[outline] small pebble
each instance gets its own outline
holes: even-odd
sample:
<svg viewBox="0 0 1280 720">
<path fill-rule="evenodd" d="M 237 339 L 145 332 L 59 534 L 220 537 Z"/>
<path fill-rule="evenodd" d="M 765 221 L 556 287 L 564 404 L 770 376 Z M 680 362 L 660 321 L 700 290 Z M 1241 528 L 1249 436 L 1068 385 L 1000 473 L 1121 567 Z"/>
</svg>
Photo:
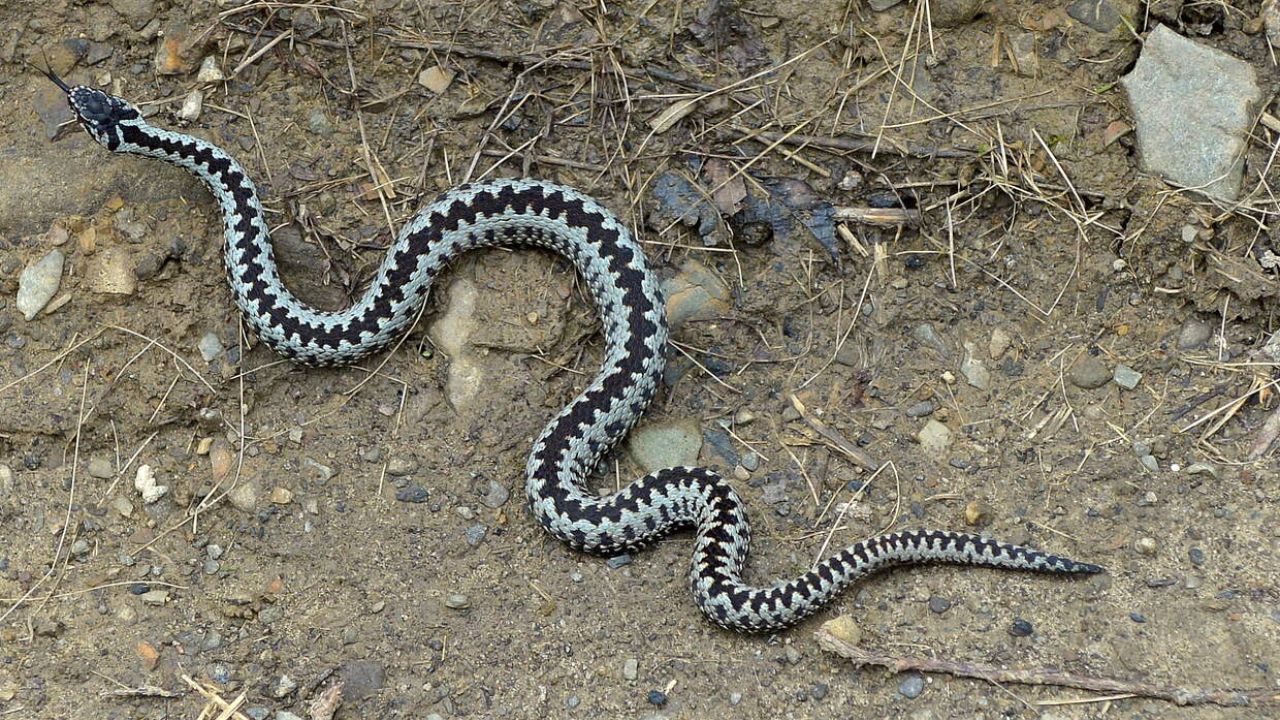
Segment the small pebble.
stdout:
<svg viewBox="0 0 1280 720">
<path fill-rule="evenodd" d="M 198 71 L 196 81 L 203 83 L 209 83 L 218 82 L 226 78 L 225 77 L 218 65 L 217 57 L 214 55 L 209 55 L 204 58 Z"/>
<path fill-rule="evenodd" d="M 394 456 L 388 460 L 386 470 L 389 475 L 400 477 L 409 475 L 416 471 L 418 467 L 418 463 L 416 459 L 410 456 Z"/>
<path fill-rule="evenodd" d="M 638 660 L 634 658 L 629 658 L 624 661 L 623 670 L 623 678 L 629 681 L 633 681 L 637 679 L 638 675 Z"/>
<path fill-rule="evenodd" d="M 967 525 L 974 526 L 984 524 L 990 518 L 990 509 L 988 505 L 981 501 L 976 500 L 968 502 L 964 509 L 964 520 Z"/>
<path fill-rule="evenodd" d="M 422 503 L 427 501 L 429 497 L 428 491 L 424 488 L 416 484 L 412 484 L 396 492 L 396 500 L 401 502 L 416 503 Z"/>
<path fill-rule="evenodd" d="M 796 665 L 800 662 L 802 658 L 801 654 L 794 645 L 787 645 L 784 653 L 787 663 L 791 665 Z"/>
<path fill-rule="evenodd" d="M 114 469 L 110 460 L 103 457 L 95 457 L 90 459 L 87 469 L 89 475 L 96 478 L 103 479 L 111 479 L 114 475 Z"/>
<path fill-rule="evenodd" d="M 1141 373 L 1123 364 L 1120 364 L 1115 367 L 1113 378 L 1115 383 L 1121 387 L 1131 391 L 1136 388 L 1143 377 Z"/>
<path fill-rule="evenodd" d="M 732 692 L 729 697 L 729 702 L 731 706 L 736 706 L 741 702 L 743 697 L 742 693 L 738 692 Z M 1277 622 L 1280 622 L 1280 617 L 1277 617 Z M 1280 613 L 1280 611 L 1276 612 Z"/>
<path fill-rule="evenodd" d="M 493 480 L 489 480 L 488 489 L 483 501 L 487 507 L 495 509 L 501 507 L 508 501 L 510 493 L 507 487 Z"/>
<path fill-rule="evenodd" d="M 466 609 L 471 606 L 468 596 L 464 594 L 450 594 L 445 602 L 446 607 L 457 610 Z"/>
<path fill-rule="evenodd" d="M 576 695 L 570 695 L 566 700 L 566 707 L 569 709 L 573 709 L 579 706 L 581 702 L 580 698 Z"/>
<path fill-rule="evenodd" d="M 321 463 L 310 457 L 305 457 L 301 464 L 309 471 L 311 476 L 321 483 L 327 482 L 337 473 L 331 467 Z"/>
<path fill-rule="evenodd" d="M 1136 612 L 1132 612 L 1128 614 L 1132 621 L 1139 624 L 1147 622 L 1147 618 L 1142 613 Z"/>
<path fill-rule="evenodd" d="M 612 569 L 617 569 L 632 563 L 632 557 L 628 554 L 621 554 L 608 558 L 605 562 L 608 567 Z"/>
<path fill-rule="evenodd" d="M 487 527 L 482 524 L 476 524 L 467 528 L 465 532 L 465 539 L 469 546 L 476 547 L 483 541 L 487 534 Z"/>
<path fill-rule="evenodd" d="M 1113 378 L 1113 374 L 1100 359 L 1086 353 L 1079 358 L 1071 367 L 1068 372 L 1068 378 L 1072 384 L 1083 389 L 1091 389 L 1100 388 Z"/>
<path fill-rule="evenodd" d="M 1188 554 L 1191 562 L 1197 566 L 1202 566 L 1205 562 L 1206 558 L 1203 550 L 1199 548 L 1191 548 Z"/>
<path fill-rule="evenodd" d="M 1201 348 L 1211 339 L 1213 331 L 1213 326 L 1195 317 L 1190 317 L 1184 324 L 1180 330 L 1177 345 L 1179 350 L 1189 350 Z"/>
<path fill-rule="evenodd" d="M 647 699 L 650 704 L 659 707 L 664 707 L 667 703 L 668 699 L 666 693 L 659 690 L 651 690 L 647 695 Z"/>
<path fill-rule="evenodd" d="M 930 597 L 928 604 L 930 611 L 936 614 L 940 614 L 944 613 L 952 607 L 952 602 L 947 598 L 935 595 Z"/>
<path fill-rule="evenodd" d="M 753 472 L 759 468 L 760 458 L 758 454 L 754 451 L 750 451 L 741 456 L 741 466 L 750 472 Z"/>
<path fill-rule="evenodd" d="M 278 699 L 285 697 L 294 691 L 297 687 L 297 683 L 286 674 L 280 676 L 272 691 L 273 696 Z"/>
<path fill-rule="evenodd" d="M 922 694 L 924 687 L 924 678 L 920 675 L 916 673 L 909 673 L 901 682 L 898 688 L 898 692 L 903 696 L 909 699 L 914 699 L 918 697 Z"/>
<path fill-rule="evenodd" d="M 1139 554 L 1147 556 L 1155 556 L 1158 548 L 1156 540 L 1149 537 L 1140 537 L 1135 543 L 1135 549 Z"/>
<path fill-rule="evenodd" d="M 819 701 L 824 699 L 829 695 L 830 686 L 826 683 L 818 683 L 811 689 L 811 694 L 814 699 Z"/>
<path fill-rule="evenodd" d="M 186 97 L 178 113 L 180 119 L 190 122 L 197 120 L 202 113 L 204 94 L 200 89 L 194 89 Z"/>
<path fill-rule="evenodd" d="M 1026 637 L 1033 634 L 1033 624 L 1024 619 L 1018 618 L 1013 621 L 1007 632 L 1012 636 L 1017 637 Z"/>
<path fill-rule="evenodd" d="M 936 409 L 934 403 L 930 400 L 924 400 L 909 407 L 905 410 L 905 414 L 909 417 L 926 417 L 932 414 Z"/>
</svg>

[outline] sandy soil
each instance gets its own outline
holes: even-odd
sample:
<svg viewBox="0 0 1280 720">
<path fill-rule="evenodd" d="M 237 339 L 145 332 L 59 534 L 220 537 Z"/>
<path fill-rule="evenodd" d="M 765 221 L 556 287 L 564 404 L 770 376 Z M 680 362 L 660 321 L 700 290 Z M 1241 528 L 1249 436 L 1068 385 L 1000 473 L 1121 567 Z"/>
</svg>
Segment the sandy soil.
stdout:
<svg viewBox="0 0 1280 720">
<path fill-rule="evenodd" d="M 1248 160 L 1253 203 L 1226 213 L 1139 172 L 1119 85 L 1141 47 L 1129 30 L 1099 32 L 1069 17 L 1063 3 L 987 2 L 976 17 L 934 0 L 928 27 L 910 2 L 877 13 L 861 3 L 397 1 L 307 3 L 53 0 L 0 7 L 0 158 L 0 718 L 209 718 L 238 697 L 245 717 L 309 717 L 308 704 L 339 681 L 345 692 L 337 717 L 509 717 L 1262 718 L 1265 708 L 1181 707 L 1144 697 L 1053 706 L 1091 693 L 930 676 L 914 699 L 909 676 L 850 666 L 813 641 L 822 622 L 850 615 L 866 647 L 894 655 L 1037 668 L 1189 688 L 1280 689 L 1280 538 L 1274 453 L 1247 460 L 1275 399 L 1258 350 L 1276 328 L 1276 281 L 1253 260 L 1275 242 L 1266 175 L 1276 133 L 1258 126 Z M 367 280 L 398 225 L 439 190 L 469 177 L 530 174 L 583 187 L 635 225 L 663 278 L 712 277 L 728 294 L 679 328 L 670 381 L 645 423 L 696 423 L 705 439 L 699 460 L 731 474 L 749 450 L 760 458 L 734 482 L 753 507 L 755 578 L 801 573 L 822 550 L 891 527 L 967 528 L 1106 565 L 1107 574 L 1083 580 L 949 568 L 906 569 L 870 578 L 812 621 L 772 637 L 738 637 L 707 624 L 691 603 L 684 580 L 692 539 L 681 534 L 617 567 L 570 551 L 540 531 L 523 510 L 521 468 L 532 437 L 594 372 L 601 345 L 593 313 L 568 265 L 534 252 L 477 254 L 451 271 L 436 302 L 464 326 L 474 397 L 454 395 L 457 361 L 432 341 L 436 310 L 399 350 L 357 369 L 307 370 L 286 365 L 241 333 L 221 272 L 219 211 L 196 181 L 174 168 L 106 153 L 81 133 L 48 142 L 67 114 L 60 95 L 25 59 L 143 102 L 154 122 L 211 138 L 241 158 L 262 188 L 289 283 L 318 305 L 340 308 Z M 769 187 L 812 197 L 770 233 L 725 217 L 741 200 L 715 192 L 708 236 L 663 218 L 655 189 L 663 176 L 763 197 Z M 1140 33 L 1157 20 L 1252 63 L 1273 97 L 1275 69 L 1251 1 L 1219 12 L 1153 1 L 1135 18 Z M 19 273 L 57 247 L 67 259 L 52 305 L 28 322 L 15 305 Z M 919 208 L 920 223 L 831 228 L 831 208 L 883 206 Z M 873 478 L 798 416 L 791 398 L 887 468 Z M 144 463 L 168 494 L 146 504 L 132 481 Z M 640 471 L 622 451 L 599 484 Z M 916 436 L 943 424 L 950 443 L 931 451 Z M 1119 363 L 1142 374 L 1133 390 L 1109 380 Z M 198 119 L 180 118 L 193 89 L 204 94 Z M 227 79 L 197 82 L 205 56 Z"/>
</svg>

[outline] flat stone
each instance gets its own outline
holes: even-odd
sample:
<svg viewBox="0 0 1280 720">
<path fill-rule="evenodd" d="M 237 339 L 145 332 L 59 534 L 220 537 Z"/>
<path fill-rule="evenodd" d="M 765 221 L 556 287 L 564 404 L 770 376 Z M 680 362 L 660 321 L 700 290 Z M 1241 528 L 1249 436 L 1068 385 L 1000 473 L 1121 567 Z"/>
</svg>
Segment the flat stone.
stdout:
<svg viewBox="0 0 1280 720">
<path fill-rule="evenodd" d="M 1114 382 L 1121 387 L 1130 390 L 1135 389 L 1143 377 L 1141 373 L 1123 364 L 1118 364 L 1115 369 L 1114 374 Z"/>
<path fill-rule="evenodd" d="M 924 449 L 932 454 L 942 454 L 952 443 L 952 432 L 945 424 L 934 419 L 930 419 L 916 435 L 916 440 Z"/>
<path fill-rule="evenodd" d="M 25 268 L 19 276 L 16 302 L 18 310 L 23 313 L 25 319 L 30 321 L 45 307 L 58 291 L 65 260 L 64 252 L 55 248 L 38 260 Z"/>
<path fill-rule="evenodd" d="M 1191 317 L 1186 320 L 1180 330 L 1177 342 L 1178 350 L 1190 350 L 1203 348 L 1211 339 L 1213 332 L 1213 326 L 1207 322 L 1195 317 Z"/>
<path fill-rule="evenodd" d="M 729 288 L 719 276 L 702 264 L 695 261 L 687 261 L 682 265 L 679 273 L 661 285 L 665 297 L 668 322 L 673 330 L 692 320 L 709 320 L 726 315 L 731 309 L 732 296 Z"/>
<path fill-rule="evenodd" d="M 1232 201 L 1238 198 L 1242 187 L 1247 134 L 1262 96 L 1253 68 L 1244 61 L 1181 36 L 1163 25 L 1157 25 L 1147 38 L 1134 69 L 1121 79 L 1136 123 L 1136 135 L 1142 168 L 1176 185 L 1195 188 L 1210 198 Z"/>
<path fill-rule="evenodd" d="M 1091 355 L 1085 354 L 1072 365 L 1068 372 L 1068 379 L 1073 385 L 1085 389 L 1095 389 L 1103 386 L 1113 378 L 1113 374 L 1102 361 Z"/>
<path fill-rule="evenodd" d="M 696 465 L 703 442 L 700 426 L 696 419 L 689 419 L 648 424 L 633 431 L 627 441 L 628 454 L 647 473 L 670 467 Z"/>
<path fill-rule="evenodd" d="M 978 357 L 975 344 L 968 342 L 964 342 L 964 358 L 961 363 L 960 370 L 965 377 L 968 384 L 981 390 L 988 390 L 990 386 L 990 373 Z"/>
</svg>

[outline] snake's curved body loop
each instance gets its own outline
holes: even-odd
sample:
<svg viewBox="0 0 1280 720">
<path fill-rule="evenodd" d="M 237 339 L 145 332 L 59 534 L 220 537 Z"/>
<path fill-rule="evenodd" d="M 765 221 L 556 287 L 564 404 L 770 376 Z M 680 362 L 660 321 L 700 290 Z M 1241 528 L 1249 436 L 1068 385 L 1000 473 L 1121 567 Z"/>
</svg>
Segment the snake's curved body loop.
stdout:
<svg viewBox="0 0 1280 720">
<path fill-rule="evenodd" d="M 743 501 L 726 481 L 706 468 L 673 467 L 643 477 L 604 498 L 587 492 L 585 482 L 606 454 L 627 434 L 654 397 L 663 368 L 668 332 L 658 282 L 625 225 L 594 200 L 570 188 L 537 180 L 496 180 L 457 187 L 439 196 L 402 229 L 364 294 L 347 310 L 323 313 L 302 303 L 281 283 L 256 190 L 244 169 L 224 151 L 201 139 L 153 127 L 128 102 L 84 86 L 63 87 L 82 127 L 111 151 L 145 156 L 183 167 L 205 183 L 222 207 L 226 272 L 237 306 L 258 335 L 277 352 L 309 365 L 345 364 L 384 347 L 407 329 L 425 301 L 433 279 L 449 261 L 470 250 L 503 244 L 543 247 L 568 259 L 581 275 L 600 314 L 606 348 L 602 368 L 591 384 L 545 427 L 528 457 L 525 488 L 531 514 L 545 529 L 577 550 L 608 556 L 641 546 L 679 529 L 693 526 L 697 533 L 690 578 L 697 605 L 716 624 L 739 631 L 760 632 L 784 628 L 813 613 L 856 579 L 891 565 L 939 562 L 1061 573 L 1094 573 L 1099 567 L 969 534 L 927 530 L 886 534 L 851 545 L 795 578 L 755 587 L 742 579 L 751 535 Z"/>
</svg>

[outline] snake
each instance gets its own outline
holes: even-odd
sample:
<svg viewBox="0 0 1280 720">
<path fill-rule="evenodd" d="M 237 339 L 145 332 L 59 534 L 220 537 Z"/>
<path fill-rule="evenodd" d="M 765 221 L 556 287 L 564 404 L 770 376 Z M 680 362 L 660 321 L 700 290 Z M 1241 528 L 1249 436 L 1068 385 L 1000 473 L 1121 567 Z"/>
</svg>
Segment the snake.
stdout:
<svg viewBox="0 0 1280 720">
<path fill-rule="evenodd" d="M 227 153 L 207 140 L 150 125 L 136 106 L 119 97 L 86 85 L 69 86 L 49 69 L 41 71 L 64 92 L 77 124 L 108 151 L 152 158 L 186 169 L 203 183 L 221 206 L 225 268 L 232 295 L 247 325 L 275 352 L 307 366 L 349 365 L 384 348 L 407 332 L 423 307 L 433 281 L 455 257 L 475 249 L 500 246 L 540 247 L 566 258 L 581 276 L 599 315 L 605 347 L 599 374 L 541 431 L 527 459 L 524 488 L 529 512 L 546 531 L 576 550 L 609 558 L 647 546 L 678 530 L 692 528 L 697 532 L 688 579 L 698 608 L 717 626 L 747 633 L 777 632 L 811 615 L 867 574 L 893 566 L 942 563 L 1082 576 L 1103 571 L 1101 567 L 976 534 L 926 529 L 882 533 L 847 546 L 797 576 L 755 586 L 743 578 L 751 540 L 746 505 L 730 483 L 708 467 L 669 467 L 643 476 L 610 495 L 589 492 L 586 483 L 603 459 L 632 429 L 658 393 L 670 333 L 660 283 L 626 224 L 597 201 L 571 187 L 535 179 L 496 179 L 460 185 L 444 192 L 401 228 L 364 293 L 346 310 L 329 312 L 310 307 L 288 290 L 280 278 L 257 190 L 244 168 Z"/>
</svg>

